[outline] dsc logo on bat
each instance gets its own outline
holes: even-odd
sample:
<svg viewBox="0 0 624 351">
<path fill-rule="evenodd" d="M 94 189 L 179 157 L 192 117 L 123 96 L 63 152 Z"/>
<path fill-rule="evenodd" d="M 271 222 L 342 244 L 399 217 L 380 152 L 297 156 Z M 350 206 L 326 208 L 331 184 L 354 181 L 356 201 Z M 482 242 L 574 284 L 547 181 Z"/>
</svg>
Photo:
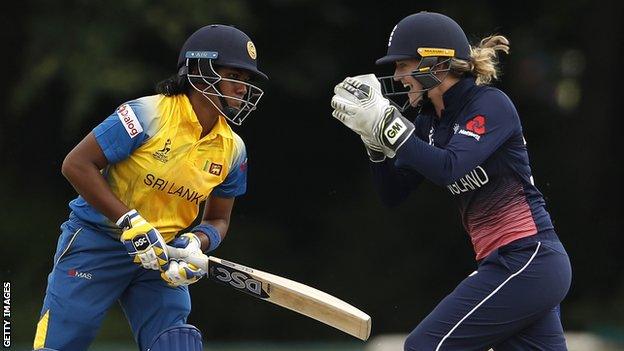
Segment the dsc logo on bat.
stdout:
<svg viewBox="0 0 624 351">
<path fill-rule="evenodd" d="M 211 276 L 221 282 L 229 285 L 244 292 L 264 298 L 268 296 L 262 289 L 262 282 L 252 278 L 239 271 L 229 269 L 223 266 L 218 266 L 211 270 Z"/>
</svg>

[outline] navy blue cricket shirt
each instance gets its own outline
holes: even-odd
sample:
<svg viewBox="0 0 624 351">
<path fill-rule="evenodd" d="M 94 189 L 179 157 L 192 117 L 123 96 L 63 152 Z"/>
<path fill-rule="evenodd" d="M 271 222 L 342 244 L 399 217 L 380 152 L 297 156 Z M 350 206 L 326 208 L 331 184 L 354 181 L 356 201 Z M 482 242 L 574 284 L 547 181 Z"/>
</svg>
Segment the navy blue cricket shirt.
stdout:
<svg viewBox="0 0 624 351">
<path fill-rule="evenodd" d="M 440 186 L 445 186 L 458 204 L 464 227 L 469 234 L 478 260 L 482 259 L 495 249 L 520 238 L 553 228 L 543 197 L 533 182 L 527 149 L 518 113 L 508 96 L 498 89 L 489 86 L 475 85 L 475 78 L 469 77 L 461 80 L 443 94 L 445 108 L 440 119 L 436 117 L 434 111 L 423 111 L 414 121 L 416 131 L 404 144 L 394 159 L 387 159 L 381 163 L 372 163 L 373 177 L 384 202 L 389 205 L 399 204 L 425 178 Z"/>
</svg>

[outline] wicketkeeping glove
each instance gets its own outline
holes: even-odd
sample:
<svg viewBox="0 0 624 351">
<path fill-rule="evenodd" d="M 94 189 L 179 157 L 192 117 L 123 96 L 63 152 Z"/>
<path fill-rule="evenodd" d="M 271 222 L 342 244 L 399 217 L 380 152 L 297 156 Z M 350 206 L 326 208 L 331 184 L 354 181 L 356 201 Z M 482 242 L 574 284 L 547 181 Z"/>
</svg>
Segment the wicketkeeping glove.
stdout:
<svg viewBox="0 0 624 351">
<path fill-rule="evenodd" d="M 368 149 L 381 149 L 385 155 L 391 158 L 395 156 L 396 152 L 413 133 L 415 128 L 411 122 L 405 118 L 401 114 L 387 99 L 382 96 L 380 83 L 372 73 L 355 77 L 348 77 L 342 82 L 335 86 L 334 90 L 335 94 L 331 101 L 331 105 L 334 109 L 332 115 L 361 136 Z"/>
<path fill-rule="evenodd" d="M 166 281 L 170 286 L 174 286 L 189 285 L 198 281 L 205 273 L 204 271 L 193 265 L 182 260 L 175 259 L 171 259 L 169 266 L 167 270 L 161 274 L 162 279 Z"/>
<path fill-rule="evenodd" d="M 169 259 L 166 249 L 166 244 L 160 233 L 135 210 L 132 210 L 125 214 L 117 221 L 117 225 L 123 229 L 123 232 L 120 239 L 126 248 L 129 255 L 133 256 L 133 261 L 147 269 L 159 270 L 163 272 L 167 270 L 169 266 Z"/>
<path fill-rule="evenodd" d="M 390 102 L 381 95 L 380 89 L 380 84 L 373 74 L 369 74 L 355 77 L 348 77 L 334 87 L 334 95 L 331 101 L 331 105 L 334 109 L 332 115 L 352 130 L 361 135 L 371 135 L 377 121 L 386 111 L 390 106 Z"/>
<path fill-rule="evenodd" d="M 361 138 L 363 142 L 368 156 L 371 162 L 378 163 L 382 162 L 386 159 L 386 155 L 385 155 L 381 146 L 377 145 L 376 141 L 369 138 L 361 135 Z"/>
</svg>

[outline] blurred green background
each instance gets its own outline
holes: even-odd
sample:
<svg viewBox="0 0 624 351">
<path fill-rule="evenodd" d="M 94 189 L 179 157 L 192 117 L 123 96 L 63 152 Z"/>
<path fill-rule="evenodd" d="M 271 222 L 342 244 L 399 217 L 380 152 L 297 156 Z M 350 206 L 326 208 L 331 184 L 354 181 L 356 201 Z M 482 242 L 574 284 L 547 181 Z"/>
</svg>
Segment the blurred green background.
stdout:
<svg viewBox="0 0 624 351">
<path fill-rule="evenodd" d="M 2 66 L 5 79 L 0 96 L 1 280 L 11 282 L 11 341 L 28 345 L 33 336 L 61 224 L 68 215 L 67 203 L 77 195 L 59 172 L 64 156 L 80 139 L 124 101 L 153 93 L 154 84 L 174 73 L 178 51 L 188 34 L 209 23 L 233 24 L 249 34 L 257 46 L 260 68 L 271 76 L 259 107 L 237 132 L 245 139 L 249 156 L 249 192 L 237 201 L 228 237 L 215 255 L 316 286 L 361 308 L 373 317 L 373 336 L 408 332 L 475 267 L 471 245 L 460 223 L 459 214 L 446 190 L 426 183 L 397 209 L 385 209 L 374 194 L 365 154 L 358 137 L 332 119 L 329 103 L 334 85 L 348 75 L 367 73 L 389 74 L 391 69 L 375 67 L 374 60 L 385 53 L 388 36 L 394 24 L 407 15 L 422 10 L 444 12 L 462 25 L 472 43 L 492 33 L 502 33 L 511 40 L 511 54 L 502 58 L 503 79 L 495 85 L 511 96 L 522 118 L 536 184 L 543 193 L 557 230 L 570 255 L 574 273 L 571 291 L 561 307 L 565 330 L 590 332 L 616 343 L 624 340 L 624 262 L 622 256 L 621 145 L 619 141 L 622 43 L 622 2 L 558 1 L 543 2 L 449 1 L 387 2 L 283 0 L 251 1 L 139 1 L 21 1 L 2 11 Z M 308 318 L 207 282 L 192 285 L 193 310 L 189 322 L 203 330 L 205 340 L 216 349 L 231 342 L 337 343 L 324 349 L 361 349 L 366 345 Z M 132 345 L 132 337 L 119 306 L 111 310 L 92 349 L 106 345 Z"/>
</svg>

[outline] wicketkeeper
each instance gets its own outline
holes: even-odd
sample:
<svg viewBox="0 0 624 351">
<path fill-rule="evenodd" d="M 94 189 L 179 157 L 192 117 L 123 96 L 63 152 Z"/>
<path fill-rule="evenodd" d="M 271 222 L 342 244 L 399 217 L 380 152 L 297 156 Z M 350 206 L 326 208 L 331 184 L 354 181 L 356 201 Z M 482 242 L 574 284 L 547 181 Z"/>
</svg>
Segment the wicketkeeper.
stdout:
<svg viewBox="0 0 624 351">
<path fill-rule="evenodd" d="M 361 136 L 370 158 L 374 180 L 384 202 L 389 205 L 399 204 L 425 179 L 446 188 L 458 204 L 464 226 L 472 241 L 478 268 L 439 303 L 435 309 L 412 331 L 405 343 L 405 351 L 454 350 L 566 350 L 558 306 L 570 288 L 571 272 L 569 259 L 554 229 L 542 195 L 534 184 L 520 119 L 511 99 L 501 91 L 488 85 L 497 75 L 497 52 L 508 52 L 509 42 L 504 36 L 496 35 L 485 38 L 476 46 L 471 46 L 459 25 L 449 17 L 437 13 L 421 12 L 405 17 L 395 26 L 390 35 L 387 55 L 377 60 L 378 64 L 394 63 L 394 75 L 378 79 L 372 75 L 349 77 L 335 87 L 332 100 L 333 116 Z M 417 109 L 418 116 L 412 121 L 402 114 L 410 108 Z M 387 98 L 403 98 L 403 103 L 392 104 Z"/>
</svg>

